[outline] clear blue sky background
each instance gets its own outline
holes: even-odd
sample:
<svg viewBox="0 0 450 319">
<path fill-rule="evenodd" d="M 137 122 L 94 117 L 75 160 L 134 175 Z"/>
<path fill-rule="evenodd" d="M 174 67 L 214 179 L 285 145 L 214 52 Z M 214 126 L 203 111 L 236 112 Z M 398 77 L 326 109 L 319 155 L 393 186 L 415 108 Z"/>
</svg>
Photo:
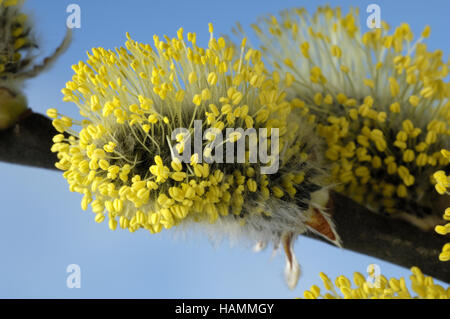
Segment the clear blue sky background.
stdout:
<svg viewBox="0 0 450 319">
<path fill-rule="evenodd" d="M 292 292 L 287 289 L 283 281 L 284 256 L 280 254 L 270 261 L 271 250 L 256 254 L 245 246 L 231 247 L 227 241 L 215 247 L 202 235 L 189 236 L 187 240 L 177 239 L 168 231 L 154 236 L 146 232 L 110 231 L 106 223 L 96 224 L 90 211 L 83 212 L 80 207 L 81 196 L 69 192 L 66 183 L 59 172 L 0 163 L 0 297 L 50 298 L 291 298 L 302 295 L 303 290 L 320 281 L 317 273 L 324 271 L 334 278 L 339 274 L 351 275 L 354 270 L 364 273 L 368 264 L 375 263 L 380 265 L 382 273 L 391 276 L 408 276 L 409 271 L 373 258 L 342 250 L 302 237 L 297 242 L 295 250 L 303 269 L 303 275 L 296 290 Z M 200 42 L 206 44 L 208 22 L 214 22 L 216 34 L 229 33 L 235 22 L 240 21 L 246 28 L 260 16 L 296 6 L 304 6 L 311 12 L 320 4 L 360 6 L 363 22 L 366 18 L 365 9 L 369 3 L 379 3 L 382 17 L 393 26 L 403 22 L 409 22 L 415 34 L 419 34 L 426 23 L 432 26 L 432 35 L 427 43 L 432 49 L 442 48 L 446 57 L 449 52 L 449 23 L 447 13 L 450 9 L 450 2 L 434 0 L 422 1 L 285 1 L 249 0 L 205 1 L 138 0 L 118 1 L 94 0 L 40 0 L 27 3 L 26 8 L 33 14 L 44 53 L 48 54 L 56 47 L 65 34 L 66 8 L 70 3 L 80 4 L 82 11 L 82 28 L 75 31 L 73 45 L 50 71 L 28 82 L 26 92 L 33 111 L 43 112 L 50 107 L 56 107 L 68 114 L 75 114 L 75 106 L 61 101 L 60 90 L 72 75 L 71 65 L 85 59 L 85 52 L 93 47 L 100 46 L 111 48 L 122 45 L 125 40 L 125 32 L 129 31 L 136 40 L 152 43 L 153 34 L 174 36 L 179 26 L 198 33 Z M 82 272 L 82 285 L 80 289 L 67 289 L 66 284 L 66 267 L 70 264 L 79 264 Z"/>
</svg>

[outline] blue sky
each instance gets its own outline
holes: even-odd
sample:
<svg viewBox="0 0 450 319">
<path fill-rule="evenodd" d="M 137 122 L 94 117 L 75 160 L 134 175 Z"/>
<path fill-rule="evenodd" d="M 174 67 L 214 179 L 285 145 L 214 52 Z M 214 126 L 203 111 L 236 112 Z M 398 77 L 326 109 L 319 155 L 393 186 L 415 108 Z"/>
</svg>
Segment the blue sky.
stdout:
<svg viewBox="0 0 450 319">
<path fill-rule="evenodd" d="M 364 273 L 367 266 L 372 263 L 380 265 L 382 273 L 391 276 L 408 276 L 409 271 L 374 258 L 342 250 L 302 237 L 297 241 L 295 250 L 303 271 L 297 290 L 289 291 L 283 281 L 284 257 L 281 253 L 271 260 L 271 250 L 256 254 L 246 245 L 231 247 L 227 241 L 215 246 L 202 235 L 191 234 L 185 239 L 175 237 L 170 231 L 151 236 L 146 232 L 110 231 L 105 223 L 96 225 L 93 212 L 80 209 L 80 195 L 69 192 L 66 182 L 59 172 L 0 163 L 0 199 L 1 203 L 0 244 L 0 298 L 291 298 L 299 296 L 313 284 L 321 282 L 317 274 L 322 270 L 334 278 L 339 274 L 351 275 L 356 270 Z M 171 1 L 136 0 L 120 1 L 92 0 L 67 1 L 40 0 L 27 3 L 26 7 L 33 17 L 44 54 L 49 54 L 59 43 L 65 34 L 66 7 L 73 2 L 81 7 L 82 27 L 74 32 L 74 42 L 68 51 L 50 71 L 27 83 L 26 93 L 33 111 L 43 112 L 50 107 L 56 107 L 66 114 L 76 114 L 75 105 L 61 102 L 61 89 L 72 76 L 71 65 L 85 59 L 87 50 L 99 46 L 110 48 L 123 45 L 127 30 L 136 40 L 152 43 L 153 34 L 174 36 L 181 25 L 188 32 L 198 32 L 198 42 L 205 44 L 209 22 L 214 22 L 215 34 L 228 34 L 236 22 L 240 21 L 246 29 L 261 15 L 275 13 L 286 8 L 304 6 L 311 12 L 320 4 L 340 5 L 345 9 L 349 5 L 360 6 L 363 22 L 366 18 L 365 9 L 370 2 L 380 4 L 382 19 L 394 26 L 404 22 L 409 22 L 415 34 L 419 34 L 427 23 L 432 27 L 432 36 L 427 42 L 431 49 L 443 49 L 445 57 L 449 54 L 448 17 L 444 14 L 450 10 L 450 2 L 434 0 L 422 1 L 236 1 Z M 77 263 L 81 268 L 81 289 L 69 289 L 66 285 L 66 266 Z"/>
</svg>

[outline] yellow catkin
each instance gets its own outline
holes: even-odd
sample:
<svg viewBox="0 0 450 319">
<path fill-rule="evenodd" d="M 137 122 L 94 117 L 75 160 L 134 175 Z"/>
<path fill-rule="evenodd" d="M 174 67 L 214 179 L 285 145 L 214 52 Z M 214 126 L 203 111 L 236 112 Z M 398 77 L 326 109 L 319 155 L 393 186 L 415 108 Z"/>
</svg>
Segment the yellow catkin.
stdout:
<svg viewBox="0 0 450 319">
<path fill-rule="evenodd" d="M 0 19 L 1 23 L 0 42 L 0 77 L 2 80 L 0 91 L 0 130 L 6 129 L 14 125 L 28 109 L 27 101 L 23 93 L 24 83 L 27 79 L 31 78 L 48 69 L 58 57 L 61 54 L 65 51 L 70 41 L 69 32 L 66 35 L 65 39 L 58 48 L 51 56 L 44 57 L 38 68 L 34 63 L 37 56 L 39 56 L 39 49 L 41 45 L 36 39 L 34 26 L 32 22 L 24 12 L 24 6 L 25 0 L 2 0 L 0 3 Z M 55 129 L 60 132 L 71 126 L 63 120 L 54 123 Z M 54 110 L 50 110 L 48 114 L 52 119 L 56 119 L 57 115 Z"/>
<path fill-rule="evenodd" d="M 73 66 L 75 75 L 63 90 L 64 100 L 77 103 L 85 120 L 79 122 L 62 115 L 54 108 L 46 112 L 53 120 L 53 124 L 60 133 L 53 140 L 53 149 L 59 160 L 55 166 L 62 170 L 71 190 L 84 194 L 81 208 L 86 209 L 89 203 L 95 213 L 95 221 L 100 223 L 107 219 L 110 229 L 122 228 L 133 232 L 141 228 L 153 233 L 176 226 L 188 219 L 213 224 L 222 216 L 233 215 L 240 216 L 239 225 L 245 225 L 246 218 L 268 210 L 250 203 L 270 198 L 293 202 L 297 191 L 314 176 L 316 185 L 322 182 L 315 168 L 306 164 L 309 155 L 319 144 L 303 135 L 308 124 L 292 112 L 293 107 L 277 85 L 293 85 L 295 78 L 288 72 L 283 78 L 266 76 L 267 72 L 259 51 L 247 48 L 244 40 L 239 52 L 223 38 L 216 39 L 213 35 L 213 26 L 209 25 L 210 37 L 208 48 L 198 46 L 195 33 L 188 33 L 186 41 L 181 28 L 175 38 L 153 36 L 154 46 L 134 41 L 128 33 L 125 46 L 112 50 L 94 48 L 88 55 L 88 59 Z M 277 128 L 279 132 L 279 143 L 288 150 L 280 154 L 283 167 L 281 176 L 260 173 L 263 163 L 250 161 L 250 144 L 245 146 L 245 162 L 222 163 L 218 162 L 205 163 L 205 157 L 211 157 L 213 153 L 208 144 L 216 138 L 211 131 L 202 143 L 204 154 L 192 154 L 187 164 L 174 157 L 174 152 L 183 155 L 194 126 L 194 119 L 201 119 L 205 129 L 246 128 Z M 236 131 L 223 140 L 239 146 L 243 133 Z M 178 127 L 187 128 L 191 133 L 177 133 L 173 141 L 170 134 Z M 262 137 L 272 142 L 271 131 L 263 136 L 256 136 L 256 142 Z M 323 96 L 317 96 L 317 104 L 322 103 Z M 62 133 L 74 135 L 67 140 Z M 325 102 L 330 103 L 331 96 L 326 96 Z M 72 126 L 81 128 L 77 132 Z"/>
<path fill-rule="evenodd" d="M 324 146 L 315 130 L 316 114 L 304 117 L 295 111 L 309 112 L 300 101 L 288 100 L 283 86 L 294 87 L 298 80 L 294 72 L 282 74 L 270 73 L 263 62 L 261 51 L 248 47 L 244 38 L 239 48 L 224 38 L 214 38 L 213 25 L 208 25 L 209 39 L 207 47 L 202 47 L 195 33 L 185 34 L 181 28 L 175 38 L 153 36 L 153 45 L 135 41 L 127 32 L 125 45 L 116 49 L 94 48 L 88 54 L 88 59 L 71 66 L 75 73 L 63 90 L 64 101 L 75 103 L 83 119 L 79 121 L 73 120 L 52 109 L 47 112 L 53 119 L 53 125 L 58 132 L 51 150 L 57 154 L 58 162 L 54 165 L 62 171 L 71 191 L 83 194 L 81 208 L 86 210 L 90 204 L 96 222 L 101 223 L 106 220 L 110 230 L 127 229 L 133 233 L 143 228 L 152 234 L 184 224 L 192 226 L 193 222 L 215 227 L 217 233 L 224 232 L 223 225 L 232 225 L 236 231 L 258 242 L 270 242 L 278 246 L 283 241 L 286 252 L 292 256 L 292 245 L 285 243 L 306 229 L 302 224 L 293 232 L 292 220 L 304 221 L 310 204 L 325 208 L 327 200 L 326 168 L 323 157 Z M 318 84 L 327 84 L 321 68 L 311 68 L 309 76 Z M 314 100 L 317 106 L 333 103 L 336 97 L 319 93 Z M 290 288 L 295 285 L 299 272 L 291 265 Z M 230 145 L 237 152 L 224 152 L 221 159 L 219 145 L 229 149 Z M 343 59 L 343 54 L 339 48 L 334 48 L 335 59 Z M 261 146 L 267 145 L 268 156 L 261 159 Z M 201 148 L 194 144 L 199 126 Z M 347 129 L 348 123 L 338 118 L 337 123 Z M 286 58 L 284 65 L 294 67 L 294 62 Z M 377 134 L 378 144 L 383 145 L 383 137 Z M 351 106 L 356 102 L 350 98 L 346 105 Z M 336 233 L 334 243 L 340 242 Z M 312 196 L 319 191 L 322 196 Z M 320 292 L 313 289 L 314 296 Z M 296 196 L 301 191 L 305 196 Z"/>
<path fill-rule="evenodd" d="M 433 177 L 436 183 L 435 188 L 438 193 L 442 195 L 447 194 L 445 195 L 450 195 L 450 175 L 446 175 L 445 171 L 438 171 L 433 174 Z M 450 243 L 446 243 L 443 247 L 441 252 L 439 256 L 439 261 L 450 261 Z M 439 234 L 444 236 L 450 234 L 450 222 L 445 225 L 439 225 L 435 227 L 435 231 Z M 442 149 L 440 152 L 447 162 L 450 163 L 450 151 L 446 149 Z M 450 221 L 450 207 L 445 210 L 443 217 L 444 220 Z"/>
<path fill-rule="evenodd" d="M 356 22 L 359 18 L 357 9 L 352 9 L 345 15 L 339 7 L 322 6 L 311 16 L 304 8 L 285 10 L 276 24 L 269 18 L 256 25 L 263 50 L 263 55 L 275 72 L 282 78 L 284 74 L 295 74 L 296 80 L 286 87 L 287 98 L 295 101 L 301 98 L 303 103 L 294 110 L 303 116 L 314 115 L 317 133 L 325 139 L 328 149 L 324 152 L 332 168 L 330 183 L 336 183 L 338 191 L 371 208 L 389 214 L 401 212 L 416 214 L 415 209 L 404 204 L 410 202 L 433 214 L 437 214 L 434 201 L 432 176 L 435 171 L 448 171 L 448 164 L 439 150 L 450 148 L 450 106 L 448 84 L 448 65 L 440 51 L 429 51 L 421 41 L 414 41 L 409 25 L 403 24 L 391 31 L 387 28 L 370 30 L 364 33 Z M 431 30 L 427 26 L 421 36 L 427 39 Z M 435 189 L 440 193 L 444 193 L 444 186 L 438 183 Z M 309 32 L 292 32 L 292 25 Z M 372 60 L 373 55 L 379 57 L 377 61 Z M 279 63 L 280 58 L 286 63 Z"/>
</svg>

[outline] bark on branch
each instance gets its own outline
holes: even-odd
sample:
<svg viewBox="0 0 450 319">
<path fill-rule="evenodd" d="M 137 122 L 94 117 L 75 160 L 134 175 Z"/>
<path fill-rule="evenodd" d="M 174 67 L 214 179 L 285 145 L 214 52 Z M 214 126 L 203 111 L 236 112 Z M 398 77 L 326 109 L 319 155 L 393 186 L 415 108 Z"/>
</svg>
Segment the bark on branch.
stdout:
<svg viewBox="0 0 450 319">
<path fill-rule="evenodd" d="M 448 263 L 440 262 L 438 258 L 441 248 L 448 239 L 433 232 L 425 232 L 410 224 L 398 219 L 394 219 L 375 214 L 352 200 L 337 193 L 333 193 L 334 208 L 333 217 L 344 248 L 353 251 L 378 258 L 404 267 L 419 266 L 424 273 L 440 280 L 450 283 L 450 268 Z M 55 154 L 50 152 L 53 136 L 57 133 L 52 126 L 50 120 L 43 115 L 32 113 L 23 119 L 14 127 L 5 131 L 0 131 L 0 161 L 51 169 L 56 169 L 54 165 L 57 159 Z M 316 236 L 307 234 L 308 237 L 317 238 Z"/>
</svg>

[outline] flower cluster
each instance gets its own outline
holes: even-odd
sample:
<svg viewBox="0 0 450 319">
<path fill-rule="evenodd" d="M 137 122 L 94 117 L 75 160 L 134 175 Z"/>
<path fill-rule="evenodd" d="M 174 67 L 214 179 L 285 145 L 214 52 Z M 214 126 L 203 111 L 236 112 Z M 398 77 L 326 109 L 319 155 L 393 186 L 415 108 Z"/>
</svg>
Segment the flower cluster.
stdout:
<svg viewBox="0 0 450 319">
<path fill-rule="evenodd" d="M 25 0 L 0 0 L 0 130 L 7 129 L 16 123 L 21 117 L 25 116 L 28 107 L 26 99 L 22 92 L 23 82 L 27 79 L 36 76 L 47 69 L 67 48 L 70 42 L 70 32 L 68 32 L 64 40 L 51 56 L 46 57 L 41 64 L 34 64 L 35 56 L 34 50 L 38 48 L 38 44 L 34 38 L 33 26 L 28 20 L 27 15 L 22 12 Z"/>
<path fill-rule="evenodd" d="M 21 12 L 24 0 L 5 0 L 0 2 L 0 18 L 2 22 L 0 29 L 0 78 L 4 78 L 18 73 L 28 66 L 31 62 L 30 53 L 36 46 L 36 44 L 30 36 L 31 27 L 29 26 L 27 15 Z M 25 52 L 25 57 L 21 54 Z"/>
<path fill-rule="evenodd" d="M 0 130 L 6 129 L 13 125 L 17 120 L 27 109 L 27 103 L 25 98 L 17 89 L 21 82 L 17 80 L 17 75 L 25 69 L 31 62 L 30 54 L 35 44 L 30 38 L 30 27 L 27 20 L 27 16 L 21 12 L 22 6 L 24 1 L 18 0 L 8 0 L 4 1 L 0 1 L 0 19 L 1 23 L 0 28 Z M 26 51 L 25 58 L 21 55 Z"/>
<path fill-rule="evenodd" d="M 443 54 L 439 49 L 431 53 L 422 41 L 430 35 L 430 28 L 426 26 L 420 38 L 415 41 L 409 24 L 402 24 L 391 33 L 387 24 L 383 23 L 382 28 L 370 30 L 362 35 L 358 21 L 358 11 L 354 10 L 344 15 L 339 8 L 328 7 L 321 7 L 311 16 L 303 8 L 282 12 L 280 21 L 274 16 L 264 19 L 253 27 L 262 44 L 261 51 L 274 71 L 272 76 L 286 86 L 287 97 L 302 113 L 316 116 L 317 131 L 326 141 L 328 146 L 325 155 L 332 166 L 332 181 L 336 183 L 337 190 L 379 212 L 394 213 L 407 212 L 409 220 L 429 229 L 423 218 L 433 214 L 433 185 L 430 180 L 433 171 L 448 169 L 448 162 L 439 150 L 450 145 L 450 118 L 449 85 L 446 81 L 449 63 L 442 60 Z M 437 216 L 431 216 L 431 226 L 435 225 Z"/>
<path fill-rule="evenodd" d="M 181 28 L 174 38 L 153 36 L 154 46 L 136 42 L 127 33 L 126 45 L 115 50 L 96 48 L 88 55 L 88 60 L 73 66 L 75 74 L 63 90 L 64 100 L 78 105 L 83 120 L 79 121 L 62 115 L 55 109 L 49 109 L 47 113 L 53 120 L 54 127 L 61 133 L 55 136 L 52 151 L 57 153 L 59 161 L 55 166 L 63 171 L 72 191 L 84 194 L 80 205 L 84 211 L 90 205 L 99 223 L 108 218 L 109 227 L 113 230 L 119 227 L 133 232 L 141 228 L 153 233 L 179 225 L 198 222 L 204 225 L 215 225 L 214 232 L 246 235 L 264 245 L 268 242 L 282 243 L 288 255 L 288 272 L 294 274 L 293 285 L 298 277 L 298 266 L 291 252 L 293 239 L 308 228 L 315 230 L 327 218 L 319 211 L 327 204 L 328 198 L 323 190 L 325 173 L 321 161 L 321 144 L 318 138 L 310 137 L 313 128 L 308 121 L 294 114 L 295 106 L 285 100 L 285 94 L 267 73 L 259 51 L 246 48 L 244 39 L 239 49 L 222 38 L 213 38 L 213 25 L 209 24 L 210 40 L 207 48 L 197 46 L 196 33 L 187 33 L 187 41 Z M 221 144 L 237 144 L 244 140 L 245 160 L 231 163 L 199 161 L 215 155 L 217 148 L 211 146 L 217 136 L 210 132 L 224 132 L 230 128 L 254 129 L 258 133 L 260 128 L 268 129 L 265 134 L 244 134 L 238 131 L 228 134 Z M 259 143 L 263 138 L 270 145 L 277 144 L 270 154 L 270 162 L 279 158 L 279 170 L 274 174 L 265 174 L 260 171 L 264 163 L 253 161 L 252 144 Z M 204 133 L 201 150 L 190 147 L 189 138 L 198 134 L 195 124 L 199 120 Z M 194 152 L 188 162 L 180 161 L 178 155 Z M 334 231 L 326 236 L 337 242 L 338 238 Z M 185 133 L 176 133 L 174 141 L 173 134 L 179 128 L 186 128 Z M 278 140 L 272 138 L 276 128 Z"/>
<path fill-rule="evenodd" d="M 450 287 L 446 288 L 434 283 L 433 278 L 428 276 L 424 276 L 420 269 L 416 267 L 411 268 L 412 275 L 410 276 L 411 288 L 415 295 L 408 289 L 406 281 L 403 277 L 399 279 L 395 278 L 388 279 L 382 275 L 373 282 L 372 278 L 368 281 L 360 272 L 355 272 L 353 276 L 353 280 L 355 287 L 352 287 L 352 282 L 346 277 L 342 275 L 336 278 L 333 285 L 332 281 L 325 273 L 319 273 L 325 288 L 325 292 L 321 292 L 320 288 L 315 284 L 308 290 L 304 292 L 304 298 L 309 299 L 403 299 L 450 299 Z"/>
<path fill-rule="evenodd" d="M 450 176 L 447 176 L 445 172 L 441 170 L 436 172 L 433 176 L 436 182 L 435 187 L 438 193 L 442 195 L 450 195 Z M 450 261 L 450 243 L 446 243 L 442 249 L 442 253 L 438 256 L 441 261 Z M 435 231 L 441 235 L 446 235 L 450 234 L 450 222 L 445 225 L 439 225 L 435 227 Z M 450 162 L 450 151 L 443 149 L 441 152 L 446 159 Z M 450 220 L 450 206 L 445 211 L 443 218 L 448 221 Z"/>
</svg>

